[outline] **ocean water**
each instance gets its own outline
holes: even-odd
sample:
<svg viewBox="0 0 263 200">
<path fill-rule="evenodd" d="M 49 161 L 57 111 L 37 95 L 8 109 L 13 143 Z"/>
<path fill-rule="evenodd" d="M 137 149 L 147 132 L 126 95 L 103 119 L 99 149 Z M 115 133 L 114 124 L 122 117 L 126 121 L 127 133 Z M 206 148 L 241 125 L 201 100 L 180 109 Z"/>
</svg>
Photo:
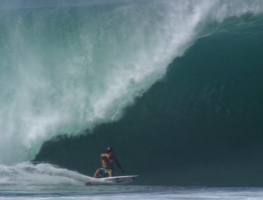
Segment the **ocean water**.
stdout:
<svg viewBox="0 0 263 200">
<path fill-rule="evenodd" d="M 261 0 L 129 0 L 118 1 L 110 0 L 1 0 L 0 5 L 0 180 L 0 198 L 5 199 L 203 199 L 262 199 L 263 173 L 262 145 L 263 139 L 263 83 L 263 4 Z M 96 169 L 101 166 L 99 155 L 109 146 L 113 146 L 126 175 L 140 175 L 133 184 L 124 186 L 84 186 L 85 181 L 90 181 Z M 123 175 L 118 168 L 114 171 L 117 176 Z"/>
<path fill-rule="evenodd" d="M 146 200 L 151 199 L 172 199 L 185 200 L 183 199 L 204 200 L 219 199 L 226 200 L 241 199 L 239 200 L 254 199 L 262 199 L 262 188 L 188 188 L 168 187 L 146 186 L 121 186 L 101 187 L 103 188 L 97 187 L 83 188 L 71 186 L 57 187 L 36 187 L 24 188 L 26 187 L 7 187 L 1 188 L 1 194 L 0 199 L 69 199 L 106 199 L 104 200 L 112 199 L 126 199 L 130 200 L 135 199 L 142 199 Z M 2 194 L 2 189 L 4 191 Z"/>
</svg>

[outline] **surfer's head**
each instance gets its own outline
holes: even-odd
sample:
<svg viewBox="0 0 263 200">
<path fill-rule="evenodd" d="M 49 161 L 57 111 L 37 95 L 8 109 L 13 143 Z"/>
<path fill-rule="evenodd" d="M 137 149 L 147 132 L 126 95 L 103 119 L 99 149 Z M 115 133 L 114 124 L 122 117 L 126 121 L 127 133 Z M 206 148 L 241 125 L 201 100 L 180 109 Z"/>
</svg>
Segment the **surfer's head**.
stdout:
<svg viewBox="0 0 263 200">
<path fill-rule="evenodd" d="M 114 149 L 112 147 L 108 147 L 106 150 L 107 153 L 110 154 L 108 153 L 113 154 L 114 153 Z"/>
</svg>

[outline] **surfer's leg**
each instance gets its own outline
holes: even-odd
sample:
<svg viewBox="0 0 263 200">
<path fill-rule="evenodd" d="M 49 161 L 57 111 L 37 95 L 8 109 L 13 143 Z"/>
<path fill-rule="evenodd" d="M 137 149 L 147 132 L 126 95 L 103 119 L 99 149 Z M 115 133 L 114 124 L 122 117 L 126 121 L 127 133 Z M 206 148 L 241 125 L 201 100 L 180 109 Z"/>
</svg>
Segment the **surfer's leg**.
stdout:
<svg viewBox="0 0 263 200">
<path fill-rule="evenodd" d="M 99 169 L 95 172 L 94 177 L 95 178 L 96 178 L 103 173 L 102 169 Z"/>
<path fill-rule="evenodd" d="M 110 170 L 108 171 L 109 177 L 113 177 L 113 170 Z"/>
</svg>

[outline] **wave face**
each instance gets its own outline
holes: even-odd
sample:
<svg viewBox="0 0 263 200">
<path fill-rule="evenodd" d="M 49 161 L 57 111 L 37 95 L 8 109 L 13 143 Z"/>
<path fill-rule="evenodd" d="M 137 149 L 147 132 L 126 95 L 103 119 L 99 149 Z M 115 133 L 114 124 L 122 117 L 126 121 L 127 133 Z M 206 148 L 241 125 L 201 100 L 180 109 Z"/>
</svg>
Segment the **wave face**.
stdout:
<svg viewBox="0 0 263 200">
<path fill-rule="evenodd" d="M 223 113 L 227 116 L 233 116 L 233 106 L 248 119 L 253 112 L 245 113 L 241 106 L 248 105 L 254 107 L 257 103 L 252 104 L 244 97 L 234 102 L 230 101 L 228 94 L 221 96 L 221 92 L 230 87 L 229 95 L 240 95 L 234 90 L 236 83 L 229 82 L 225 84 L 218 80 L 234 76 L 231 70 L 239 70 L 245 67 L 227 68 L 228 73 L 219 72 L 218 78 L 209 79 L 205 76 L 186 81 L 189 77 L 187 71 L 176 71 L 189 69 L 194 75 L 200 73 L 201 68 L 190 55 L 199 55 L 200 60 L 205 59 L 195 50 L 200 42 L 194 42 L 206 35 L 212 35 L 201 39 L 201 49 L 222 45 L 233 44 L 233 39 L 245 37 L 244 41 L 238 43 L 240 48 L 230 51 L 230 55 L 236 52 L 252 52 L 245 47 L 252 41 L 259 39 L 260 24 L 258 20 L 263 9 L 261 1 L 183 1 L 158 1 L 150 3 L 144 1 L 117 3 L 113 1 L 106 4 L 71 7 L 67 4 L 45 5 L 38 6 L 38 1 L 20 1 L 20 5 L 27 5 L 20 9 L 18 5 L 6 6 L 0 10 L 0 72 L 0 105 L 1 109 L 0 118 L 0 149 L 2 153 L 0 157 L 0 163 L 10 164 L 33 159 L 40 149 L 43 143 L 59 135 L 78 136 L 86 130 L 94 130 L 94 135 L 86 137 L 96 140 L 88 148 L 107 146 L 108 141 L 121 141 L 121 146 L 128 143 L 135 144 L 141 135 L 144 139 L 155 138 L 150 144 L 166 150 L 158 153 L 159 157 L 167 151 L 181 146 L 175 142 L 166 147 L 165 142 L 172 142 L 171 137 L 177 137 L 174 132 L 180 133 L 183 138 L 188 138 L 192 135 L 183 129 L 175 131 L 180 120 L 191 120 L 192 129 L 200 119 L 200 112 L 209 120 L 216 116 L 221 119 Z M 132 108 L 128 108 L 125 124 L 118 120 L 122 117 L 123 109 L 132 104 L 137 97 L 141 97 Z M 45 145 L 42 152 L 53 162 L 63 164 L 63 156 L 52 160 L 49 154 L 52 148 L 45 150 Z M 153 124 L 163 126 L 162 132 L 170 135 L 162 142 L 160 131 L 153 131 Z M 202 70 L 209 72 L 219 70 L 215 63 L 205 64 Z M 147 94 L 143 95 L 151 86 L 164 77 L 171 62 L 167 79 L 154 86 Z M 180 60 L 193 68 L 178 67 Z M 203 88 L 197 85 L 206 79 L 208 84 Z M 129 126 L 134 123 L 134 127 L 145 127 L 137 131 Z M 222 58 L 216 52 L 209 58 Z M 108 126 L 113 127 L 110 132 L 102 128 Z M 38 159 L 47 160 L 43 155 L 39 154 Z M 58 151 L 66 156 L 67 149 Z M 113 131 L 115 126 L 124 133 Z M 215 86 L 208 81 L 221 82 Z M 60 141 L 58 148 L 62 147 L 65 141 Z M 69 143 L 75 144 L 75 139 L 69 139 Z M 173 159 L 167 155 L 161 160 Z M 185 52 L 193 44 L 192 51 Z M 180 94 L 178 87 L 185 91 Z M 184 54 L 183 59 L 175 60 Z M 162 83 L 164 88 L 157 89 Z M 67 166 L 76 167 L 74 163 Z M 108 122 L 108 125 L 97 126 Z M 218 35 L 219 39 L 213 39 Z M 158 144 L 153 142 L 160 140 Z M 151 154 L 151 150 L 146 151 Z"/>
</svg>

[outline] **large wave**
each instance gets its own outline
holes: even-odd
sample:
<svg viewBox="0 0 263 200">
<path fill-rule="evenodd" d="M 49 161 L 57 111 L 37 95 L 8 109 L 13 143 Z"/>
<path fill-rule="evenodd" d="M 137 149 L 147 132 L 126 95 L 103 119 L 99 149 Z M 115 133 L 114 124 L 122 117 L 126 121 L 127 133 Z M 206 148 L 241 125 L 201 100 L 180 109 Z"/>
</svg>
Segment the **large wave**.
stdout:
<svg viewBox="0 0 263 200">
<path fill-rule="evenodd" d="M 0 162 L 7 164 L 16 163 L 34 158 L 43 143 L 55 136 L 62 134 L 73 136 L 79 135 L 85 129 L 92 129 L 99 124 L 118 120 L 122 115 L 124 108 L 133 103 L 135 98 L 140 96 L 156 82 L 165 76 L 167 67 L 173 59 L 184 54 L 185 50 L 194 43 L 196 39 L 208 34 L 215 30 L 211 24 L 218 24 L 230 17 L 239 17 L 247 13 L 258 14 L 262 12 L 263 8 L 261 1 L 185 1 L 160 1 L 151 3 L 141 2 L 134 3 L 127 1 L 117 4 L 111 3 L 78 7 L 61 6 L 57 5 L 52 7 L 38 8 L 37 1 L 31 3 L 34 8 L 13 9 L 3 8 L 0 13 L 0 72 L 0 93 L 0 132 L 1 136 L 0 145 Z"/>
<path fill-rule="evenodd" d="M 263 139 L 262 134 L 263 126 L 261 121 L 263 117 L 262 94 L 262 76 L 263 70 L 262 66 L 263 60 L 261 55 L 263 51 L 262 42 L 262 15 L 254 16 L 248 14 L 239 19 L 233 18 L 226 20 L 214 34 L 198 39 L 192 47 L 188 49 L 184 56 L 177 58 L 169 65 L 166 76 L 163 80 L 156 83 L 141 97 L 136 99 L 136 104 L 125 109 L 125 115 L 118 121 L 97 126 L 94 130 L 94 134 L 84 135 L 77 137 L 58 137 L 54 140 L 46 142 L 42 147 L 40 153 L 36 156 L 35 161 L 47 162 L 75 170 L 84 174 L 92 175 L 100 165 L 100 153 L 104 152 L 106 146 L 114 146 L 116 154 L 126 172 L 130 174 L 140 174 L 136 184 L 178 185 L 183 186 L 262 186 L 261 167 L 263 163 L 261 157 Z M 120 175 L 120 170 L 116 169 L 116 175 Z"/>
</svg>

